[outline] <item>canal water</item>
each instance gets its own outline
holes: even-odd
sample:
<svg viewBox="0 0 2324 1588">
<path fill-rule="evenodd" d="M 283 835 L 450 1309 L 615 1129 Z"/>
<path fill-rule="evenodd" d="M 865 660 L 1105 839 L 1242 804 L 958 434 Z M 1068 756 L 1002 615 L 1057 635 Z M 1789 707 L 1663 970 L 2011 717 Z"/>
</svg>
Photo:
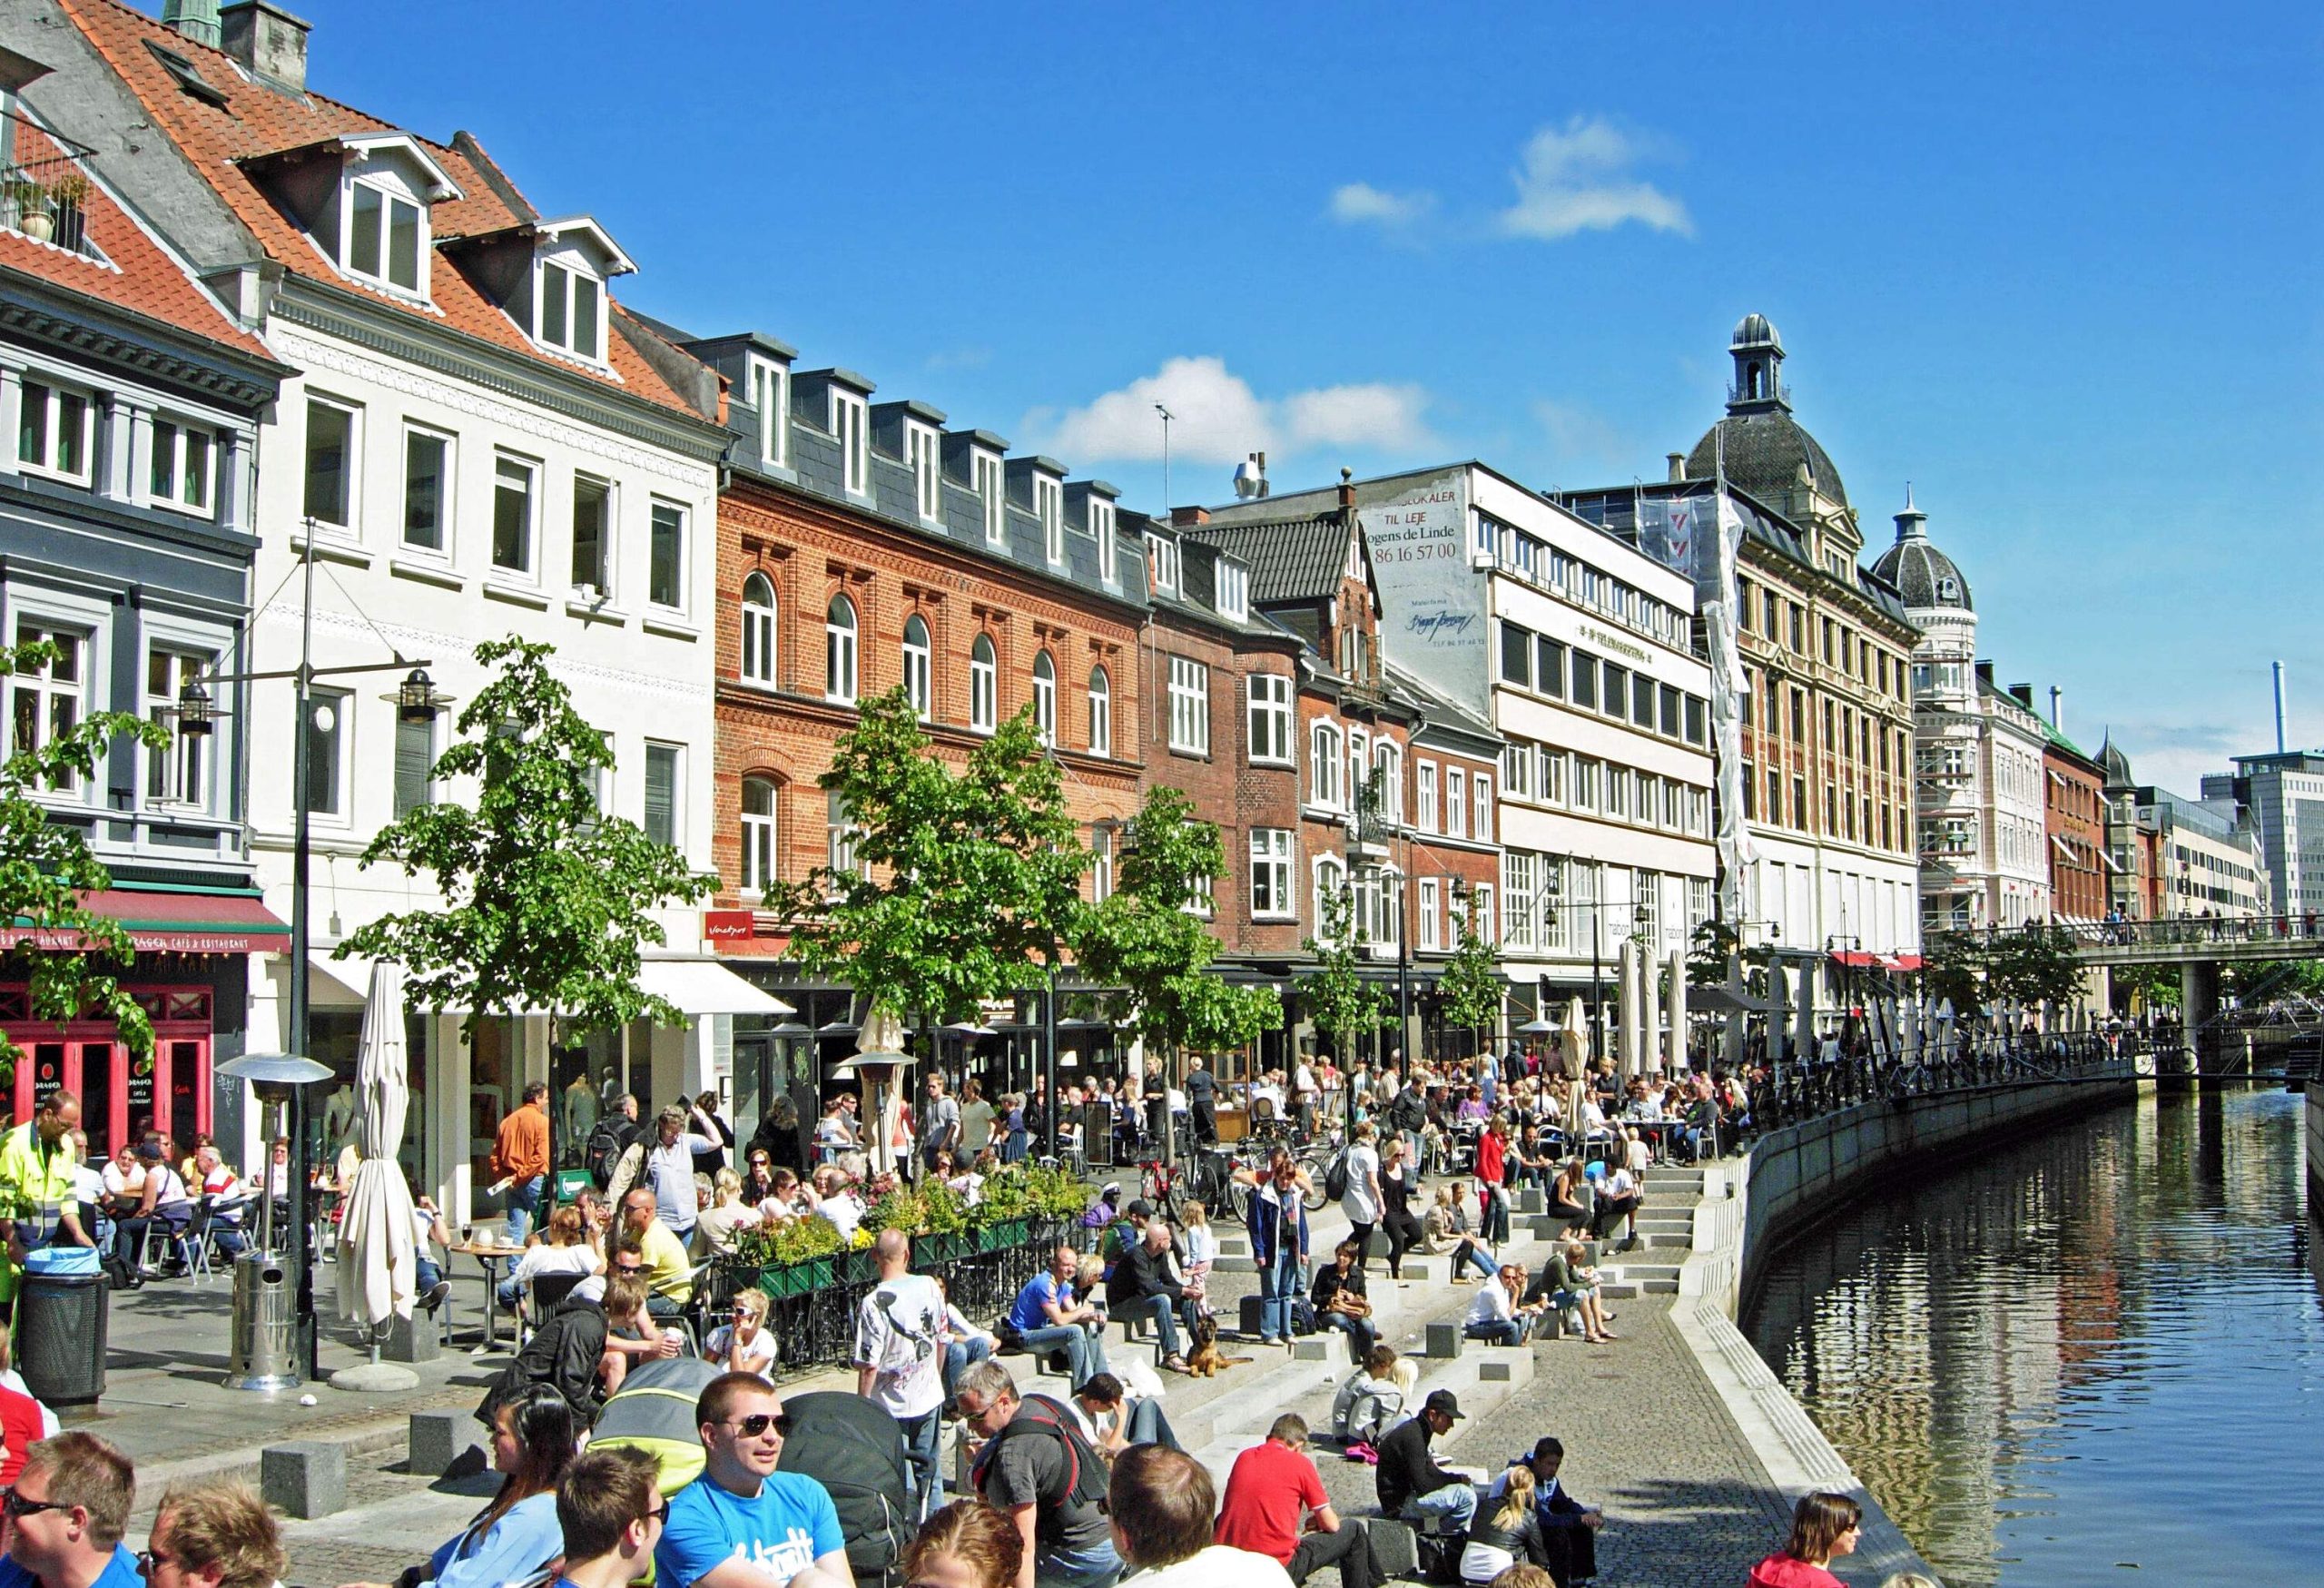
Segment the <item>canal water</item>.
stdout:
<svg viewBox="0 0 2324 1588">
<path fill-rule="evenodd" d="M 1925 1557 L 1953 1587 L 2077 1588 L 2081 1585 L 2324 1583 L 2324 1235 L 2307 1217 L 2299 1099 L 2279 1091 L 2144 1099 L 2015 1146 L 1974 1152 L 1817 1228 L 1772 1261 L 1742 1326 L 1755 1346 Z"/>
</svg>

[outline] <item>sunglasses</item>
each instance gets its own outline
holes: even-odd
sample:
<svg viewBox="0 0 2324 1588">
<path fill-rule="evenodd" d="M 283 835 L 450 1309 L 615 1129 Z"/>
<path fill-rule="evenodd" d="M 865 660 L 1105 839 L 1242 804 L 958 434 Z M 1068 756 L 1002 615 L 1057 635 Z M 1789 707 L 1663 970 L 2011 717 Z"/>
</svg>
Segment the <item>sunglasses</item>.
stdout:
<svg viewBox="0 0 2324 1588">
<path fill-rule="evenodd" d="M 730 1419 L 727 1424 L 746 1438 L 763 1437 L 771 1427 L 777 1434 L 786 1435 L 791 1432 L 792 1419 L 788 1414 L 753 1414 L 736 1419 Z"/>
<path fill-rule="evenodd" d="M 136 1553 L 134 1557 L 135 1568 L 140 1576 L 151 1578 L 160 1567 L 172 1563 L 177 1558 L 162 1552 L 149 1549 Z"/>
<path fill-rule="evenodd" d="M 647 1513 L 642 1520 L 651 1521 L 659 1524 L 665 1524 L 671 1514 L 671 1500 L 665 1495 L 657 1507 Z"/>
<path fill-rule="evenodd" d="M 52 1510 L 67 1510 L 73 1508 L 64 1503 L 32 1499 L 22 1496 L 13 1486 L 0 1491 L 0 1507 L 10 1518 L 20 1518 Z"/>
</svg>

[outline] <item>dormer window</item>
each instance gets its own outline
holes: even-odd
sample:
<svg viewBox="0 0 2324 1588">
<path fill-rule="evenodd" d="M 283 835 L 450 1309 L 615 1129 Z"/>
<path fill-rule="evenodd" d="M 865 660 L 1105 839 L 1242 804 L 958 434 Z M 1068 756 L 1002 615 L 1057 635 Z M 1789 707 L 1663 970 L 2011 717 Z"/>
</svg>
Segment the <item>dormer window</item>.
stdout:
<svg viewBox="0 0 2324 1588">
<path fill-rule="evenodd" d="M 769 467 L 783 467 L 787 461 L 788 370 L 772 360 L 753 359 L 749 363 L 749 396 L 757 414 L 760 461 Z"/>
<path fill-rule="evenodd" d="M 535 292 L 536 320 L 535 339 L 543 344 L 595 363 L 603 360 L 605 292 L 601 282 L 570 261 L 542 260 L 538 265 L 539 277 Z"/>
<path fill-rule="evenodd" d="M 1217 609 L 1223 616 L 1238 620 L 1246 619 L 1248 608 L 1248 571 L 1239 564 L 1222 559 L 1217 565 Z"/>
<path fill-rule="evenodd" d="M 1147 540 L 1147 556 L 1152 588 L 1158 593 L 1176 593 L 1180 587 L 1180 547 L 1174 539 L 1159 536 L 1148 536 Z"/>
<path fill-rule="evenodd" d="M 862 397 L 834 386 L 830 389 L 829 429 L 840 444 L 843 488 L 851 495 L 868 495 L 868 402 Z"/>
<path fill-rule="evenodd" d="M 1116 509 L 1110 502 L 1093 497 L 1088 505 L 1089 529 L 1097 542 L 1099 573 L 1102 582 L 1112 584 L 1117 577 Z"/>
<path fill-rule="evenodd" d="M 1005 478 L 1002 460 L 998 455 L 978 451 L 974 456 L 974 487 L 980 502 L 986 542 L 992 546 L 1001 546 L 1005 539 Z"/>
<path fill-rule="evenodd" d="M 365 179 L 350 182 L 346 189 L 347 218 L 342 232 L 345 246 L 340 264 L 350 274 L 411 295 L 424 295 L 421 261 L 427 247 L 428 213 L 424 206 L 382 180 Z"/>
<path fill-rule="evenodd" d="M 905 428 L 906 459 L 914 478 L 915 500 L 920 518 L 926 522 L 935 523 L 940 517 L 940 438 L 935 430 L 912 424 Z"/>
<path fill-rule="evenodd" d="M 1064 535 L 1062 515 L 1062 482 L 1038 475 L 1034 481 L 1034 507 L 1042 529 L 1046 558 L 1052 565 L 1064 561 Z"/>
</svg>

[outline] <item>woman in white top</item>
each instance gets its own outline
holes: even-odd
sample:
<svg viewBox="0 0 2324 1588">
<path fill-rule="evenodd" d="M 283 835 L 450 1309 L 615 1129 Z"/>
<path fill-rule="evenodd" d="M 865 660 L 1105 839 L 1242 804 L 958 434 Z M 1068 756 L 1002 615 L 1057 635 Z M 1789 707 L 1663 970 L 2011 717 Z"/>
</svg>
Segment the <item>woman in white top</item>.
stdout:
<svg viewBox="0 0 2324 1588">
<path fill-rule="evenodd" d="M 1348 1239 L 1355 1245 L 1359 1270 L 1368 1256 L 1371 1236 L 1383 1213 L 1384 1198 L 1379 1180 L 1380 1160 L 1375 1146 L 1376 1127 L 1368 1119 L 1357 1122 L 1346 1158 L 1346 1188 L 1340 1206 L 1351 1227 Z"/>
<path fill-rule="evenodd" d="M 583 1217 L 576 1207 L 567 1204 L 557 1207 L 548 1221 L 547 1238 L 527 1247 L 518 1261 L 497 1289 L 502 1305 L 512 1307 L 520 1294 L 529 1293 L 536 1281 L 544 1277 L 571 1276 L 579 1278 L 603 1272 L 606 1258 L 585 1239 Z"/>
<path fill-rule="evenodd" d="M 769 1302 L 763 1292 L 748 1290 L 737 1293 L 732 1305 L 732 1322 L 714 1329 L 704 1345 L 704 1360 L 730 1371 L 754 1373 L 770 1380 L 777 1355 L 777 1346 L 772 1332 L 763 1327 Z"/>
<path fill-rule="evenodd" d="M 738 1230 L 759 1221 L 760 1212 L 742 1199 L 742 1179 L 732 1168 L 722 1168 L 714 1175 L 712 1204 L 698 1216 L 692 1244 L 693 1253 L 697 1258 L 733 1250 Z"/>
</svg>

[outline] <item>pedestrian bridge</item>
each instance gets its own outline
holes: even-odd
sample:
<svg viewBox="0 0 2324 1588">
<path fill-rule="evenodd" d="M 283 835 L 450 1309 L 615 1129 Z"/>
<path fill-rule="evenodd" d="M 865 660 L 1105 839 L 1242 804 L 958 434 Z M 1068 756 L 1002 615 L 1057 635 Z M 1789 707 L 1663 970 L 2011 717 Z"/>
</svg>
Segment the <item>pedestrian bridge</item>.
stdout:
<svg viewBox="0 0 2324 1588">
<path fill-rule="evenodd" d="M 2097 923 L 2063 923 L 2047 929 L 2073 939 L 2077 958 L 2089 968 L 2264 961 L 2324 961 L 2324 925 L 2310 918 L 2267 917 L 2248 919 L 2193 919 Z"/>
</svg>

